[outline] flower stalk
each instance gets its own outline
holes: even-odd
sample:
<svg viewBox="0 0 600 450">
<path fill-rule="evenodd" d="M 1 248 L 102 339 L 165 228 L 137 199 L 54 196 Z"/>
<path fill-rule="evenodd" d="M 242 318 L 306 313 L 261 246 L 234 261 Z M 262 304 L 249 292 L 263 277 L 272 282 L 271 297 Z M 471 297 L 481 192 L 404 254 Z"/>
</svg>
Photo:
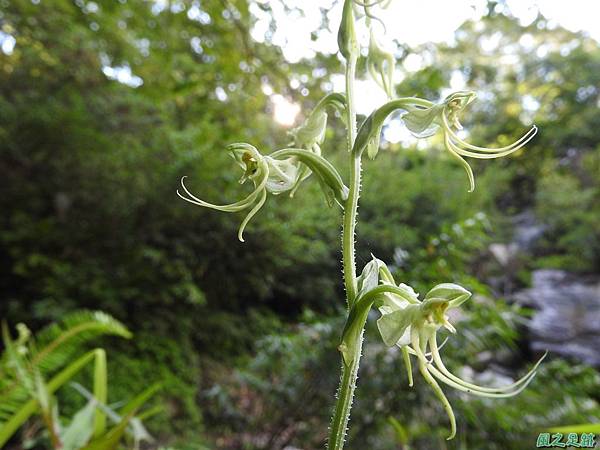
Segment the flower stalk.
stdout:
<svg viewBox="0 0 600 450">
<path fill-rule="evenodd" d="M 357 288 L 355 252 L 355 231 L 361 183 L 361 156 L 352 151 L 356 137 L 356 120 L 354 91 L 358 53 L 357 45 L 352 44 L 357 40 L 354 34 L 354 28 L 352 24 L 352 35 L 348 35 L 346 28 L 348 23 L 354 23 L 352 0 L 345 0 L 342 22 L 338 38 L 341 50 L 346 59 L 345 75 L 347 124 L 347 148 L 350 161 L 349 188 L 349 194 L 345 205 L 342 232 L 342 259 L 346 299 L 349 315 L 356 298 Z M 339 450 L 343 448 L 355 390 L 362 351 L 363 328 L 355 338 L 352 360 L 348 365 L 343 358 L 341 365 L 341 376 L 333 415 L 331 421 L 328 440 L 328 449 L 333 450 Z M 350 51 L 343 51 L 344 47 Z"/>
</svg>

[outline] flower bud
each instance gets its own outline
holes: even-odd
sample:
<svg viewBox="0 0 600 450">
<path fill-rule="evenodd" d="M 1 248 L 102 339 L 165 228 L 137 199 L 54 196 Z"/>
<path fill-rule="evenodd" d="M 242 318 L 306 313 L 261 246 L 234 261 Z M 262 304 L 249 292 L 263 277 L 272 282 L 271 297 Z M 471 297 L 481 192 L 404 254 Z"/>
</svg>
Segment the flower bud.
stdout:
<svg viewBox="0 0 600 450">
<path fill-rule="evenodd" d="M 347 61 L 357 57 L 359 52 L 359 47 L 355 31 L 353 7 L 353 0 L 344 0 L 342 18 L 338 34 L 338 46 L 341 53 Z"/>
<path fill-rule="evenodd" d="M 309 115 L 302 125 L 290 131 L 290 135 L 294 138 L 295 145 L 302 148 L 311 149 L 315 144 L 320 145 L 323 143 L 325 137 L 328 115 L 323 109 L 317 109 Z"/>
<path fill-rule="evenodd" d="M 370 33 L 370 39 L 369 50 L 367 60 L 367 68 L 372 78 L 385 92 L 390 100 L 393 96 L 393 85 L 394 63 L 394 58 L 391 52 L 384 50 L 376 38 L 372 27 Z"/>
</svg>

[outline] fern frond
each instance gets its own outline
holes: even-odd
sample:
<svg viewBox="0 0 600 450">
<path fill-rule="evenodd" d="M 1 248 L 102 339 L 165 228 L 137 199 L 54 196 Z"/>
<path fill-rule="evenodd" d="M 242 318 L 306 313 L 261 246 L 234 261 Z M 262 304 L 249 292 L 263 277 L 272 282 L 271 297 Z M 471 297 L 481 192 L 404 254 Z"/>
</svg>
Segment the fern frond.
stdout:
<svg viewBox="0 0 600 450">
<path fill-rule="evenodd" d="M 39 411 L 39 404 L 36 398 L 31 398 L 29 395 L 22 403 L 18 404 L 9 397 L 7 403 L 4 403 L 4 399 L 0 400 L 1 407 L 14 407 L 14 410 L 8 415 L 8 419 L 4 421 L 0 421 L 0 449 L 8 440 L 29 417 Z M 95 359 L 101 349 L 96 349 L 85 354 L 71 363 L 52 378 L 46 385 L 48 395 L 52 395 L 58 389 L 70 380 L 82 370 L 87 364 Z"/>
<path fill-rule="evenodd" d="M 37 333 L 35 339 L 37 350 L 31 356 L 31 363 L 40 369 L 43 374 L 54 372 L 59 369 L 72 359 L 75 353 L 80 350 L 82 345 L 102 335 L 114 335 L 130 339 L 132 335 L 123 324 L 105 313 L 97 311 L 77 311 L 66 316 L 59 322 L 50 325 Z"/>
<path fill-rule="evenodd" d="M 30 343 L 26 358 L 15 362 L 15 353 L 10 335 L 6 326 L 3 331 L 6 350 L 0 359 L 0 367 L 2 374 L 0 381 L 0 436 L 6 431 L 3 427 L 14 422 L 15 416 L 22 412 L 24 405 L 29 404 L 35 410 L 39 408 L 38 399 L 32 394 L 29 381 L 33 379 L 33 375 L 37 373 L 43 378 L 49 377 L 73 361 L 84 344 L 102 335 L 114 335 L 130 339 L 131 334 L 124 325 L 107 314 L 100 312 L 80 311 L 67 315 L 64 319 L 41 330 Z M 98 428 L 102 429 L 102 423 L 98 423 Z"/>
</svg>

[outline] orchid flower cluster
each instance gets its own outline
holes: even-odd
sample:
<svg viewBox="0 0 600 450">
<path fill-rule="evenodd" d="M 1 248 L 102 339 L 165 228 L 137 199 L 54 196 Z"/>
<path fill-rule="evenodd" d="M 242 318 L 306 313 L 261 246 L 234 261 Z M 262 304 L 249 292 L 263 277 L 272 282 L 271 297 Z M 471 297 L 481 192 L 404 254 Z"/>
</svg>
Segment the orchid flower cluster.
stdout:
<svg viewBox="0 0 600 450">
<path fill-rule="evenodd" d="M 472 294 L 455 283 L 442 283 L 432 288 L 421 301 L 411 287 L 401 283 L 397 284 L 385 263 L 375 258 L 365 266 L 360 276 L 356 275 L 355 242 L 354 236 L 361 182 L 361 164 L 365 149 L 369 158 L 374 159 L 379 151 L 381 133 L 387 119 L 393 112 L 400 111 L 400 119 L 409 131 L 419 139 L 428 138 L 441 131 L 444 149 L 466 170 L 470 193 L 475 187 L 473 171 L 465 158 L 488 159 L 503 157 L 522 149 L 538 132 L 534 125 L 512 144 L 498 148 L 473 145 L 461 137 L 462 126 L 459 118 L 476 97 L 475 92 L 465 91 L 456 92 L 437 103 L 417 97 L 396 97 L 394 79 L 394 57 L 376 35 L 375 27 L 384 24 L 376 15 L 373 8 L 386 8 L 392 0 L 344 0 L 342 18 L 338 34 L 339 51 L 346 61 L 346 93 L 330 93 L 320 101 L 302 124 L 288 133 L 293 141 L 283 148 L 266 155 L 249 143 L 231 144 L 226 150 L 243 171 L 240 184 L 250 180 L 254 186 L 252 192 L 237 202 L 219 205 L 202 200 L 190 192 L 182 177 L 179 196 L 192 204 L 227 212 L 246 212 L 238 231 L 238 239 L 243 242 L 243 232 L 249 222 L 265 203 L 268 196 L 286 193 L 292 198 L 304 181 L 313 175 L 319 184 L 330 206 L 336 204 L 343 210 L 342 245 L 344 282 L 346 290 L 348 314 L 339 349 L 342 355 L 342 376 L 330 429 L 329 448 L 335 450 L 343 448 L 361 354 L 364 327 L 370 310 L 374 307 L 382 314 L 377 323 L 383 343 L 400 348 L 407 368 L 409 385 L 413 385 L 411 358 L 416 358 L 419 371 L 441 402 L 450 420 L 450 439 L 456 434 L 456 423 L 453 411 L 439 383 L 470 394 L 484 397 L 503 398 L 518 394 L 532 381 L 541 360 L 524 376 L 510 385 L 498 388 L 478 386 L 453 374 L 443 364 L 436 336 L 441 329 L 456 333 L 446 314 L 447 310 L 460 307 Z M 357 62 L 362 50 L 355 29 L 356 21 L 362 18 L 369 29 L 370 39 L 365 71 L 386 94 L 389 100 L 364 119 L 357 131 L 354 92 Z M 349 168 L 346 185 L 337 169 L 321 152 L 328 124 L 328 107 L 338 112 L 346 127 Z"/>
</svg>

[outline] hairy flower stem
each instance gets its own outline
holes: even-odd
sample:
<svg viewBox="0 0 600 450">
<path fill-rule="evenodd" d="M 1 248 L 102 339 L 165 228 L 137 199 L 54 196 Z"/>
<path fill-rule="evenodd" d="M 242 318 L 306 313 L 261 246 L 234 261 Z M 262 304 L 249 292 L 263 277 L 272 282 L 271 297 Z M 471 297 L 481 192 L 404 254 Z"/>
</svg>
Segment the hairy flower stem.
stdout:
<svg viewBox="0 0 600 450">
<path fill-rule="evenodd" d="M 348 308 L 348 312 L 356 298 L 357 291 L 355 253 L 355 229 L 360 188 L 361 168 L 361 157 L 359 153 L 352 150 L 356 136 L 356 116 L 354 102 L 354 85 L 357 55 L 350 55 L 347 62 L 346 69 L 347 126 L 347 137 L 350 162 L 349 193 L 348 198 L 345 204 L 342 238 L 343 269 Z M 343 450 L 345 436 L 357 380 L 363 337 L 361 332 L 356 345 L 356 353 L 350 365 L 346 365 L 342 358 L 342 363 L 340 385 L 338 389 L 335 408 L 331 423 L 328 444 L 329 450 Z"/>
<path fill-rule="evenodd" d="M 328 445 L 328 450 L 342 450 L 344 446 L 344 442 L 352 404 L 358 373 L 363 337 L 361 332 L 357 346 L 357 352 L 352 363 L 348 367 L 342 360 L 342 364 L 340 384 L 338 390 L 335 408 L 330 427 Z"/>
<path fill-rule="evenodd" d="M 347 62 L 346 71 L 347 127 L 347 138 L 348 152 L 350 159 L 349 193 L 348 198 L 345 204 L 342 237 L 343 270 L 348 307 L 349 310 L 356 297 L 356 275 L 355 252 L 355 229 L 360 188 L 361 168 L 361 155 L 352 151 L 356 137 L 356 117 L 354 99 L 354 84 L 357 56 L 351 56 Z"/>
</svg>

